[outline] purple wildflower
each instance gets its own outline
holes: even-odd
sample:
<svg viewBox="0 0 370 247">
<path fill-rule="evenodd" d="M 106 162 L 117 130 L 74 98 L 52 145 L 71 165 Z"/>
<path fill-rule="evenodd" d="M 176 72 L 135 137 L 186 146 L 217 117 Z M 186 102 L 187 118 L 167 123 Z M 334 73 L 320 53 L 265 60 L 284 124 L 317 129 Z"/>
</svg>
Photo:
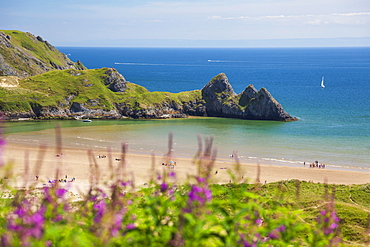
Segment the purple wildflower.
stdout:
<svg viewBox="0 0 370 247">
<path fill-rule="evenodd" d="M 132 185 L 132 181 L 122 181 L 121 184 L 121 186 L 125 187 L 128 186 Z"/>
<path fill-rule="evenodd" d="M 25 201 L 13 212 L 14 213 L 9 215 L 8 220 L 8 230 L 15 232 L 19 235 L 22 240 L 22 242 L 26 242 L 29 237 L 41 238 L 43 234 L 44 228 L 44 214 L 46 210 L 45 207 L 41 207 L 34 213 L 31 212 L 31 205 Z"/>
<path fill-rule="evenodd" d="M 67 190 L 63 189 L 57 189 L 56 194 L 58 198 L 61 198 L 66 194 Z"/>
<path fill-rule="evenodd" d="M 55 222 L 60 222 L 63 218 L 59 213 L 53 220 Z"/>
<path fill-rule="evenodd" d="M 275 229 L 271 231 L 268 235 L 269 238 L 274 239 L 278 239 L 280 235 L 278 231 Z"/>
<path fill-rule="evenodd" d="M 169 187 L 168 184 L 164 183 L 163 182 L 160 186 L 160 188 L 161 192 L 165 192 L 168 188 Z"/>
<path fill-rule="evenodd" d="M 131 223 L 126 225 L 126 229 L 127 231 L 132 230 L 136 228 L 135 224 Z"/>
<path fill-rule="evenodd" d="M 251 243 L 249 242 L 245 239 L 245 235 L 241 234 L 239 235 L 240 239 L 238 242 L 239 245 L 245 247 L 257 247 L 257 244 L 254 242 Z"/>
<path fill-rule="evenodd" d="M 6 143 L 6 142 L 1 136 L 1 131 L 0 133 L 0 166 L 3 166 L 4 164 L 2 158 L 4 151 Z"/>
<path fill-rule="evenodd" d="M 286 230 L 286 226 L 284 225 L 280 225 L 280 226 L 272 230 L 268 235 L 269 238 L 273 239 L 277 239 L 282 235 L 280 234 Z"/>
<path fill-rule="evenodd" d="M 45 197 L 44 197 L 47 202 L 52 202 L 52 198 L 50 192 L 50 187 L 46 187 L 45 185 L 44 190 Z"/>
<path fill-rule="evenodd" d="M 96 210 L 96 214 L 94 218 L 94 222 L 97 223 L 99 223 L 103 217 L 105 210 L 106 204 L 104 200 L 102 200 L 100 201 L 94 205 L 94 209 Z"/>
<path fill-rule="evenodd" d="M 284 232 L 286 230 L 286 226 L 284 225 L 282 225 L 278 228 L 280 232 Z"/>
<path fill-rule="evenodd" d="M 255 222 L 255 223 L 257 226 L 261 226 L 263 222 L 264 221 L 260 218 L 258 218 Z"/>
<path fill-rule="evenodd" d="M 117 236 L 118 233 L 121 229 L 122 223 L 121 225 L 123 218 L 123 210 L 118 211 L 114 218 L 114 223 L 111 229 L 111 235 L 113 236 Z"/>
<path fill-rule="evenodd" d="M 10 246 L 9 235 L 9 233 L 4 233 L 1 237 L 1 242 L 2 246 Z"/>
<path fill-rule="evenodd" d="M 212 199 L 212 195 L 210 190 L 206 188 L 195 185 L 192 185 L 191 191 L 189 193 L 188 198 L 189 196 L 189 201 L 190 203 L 197 202 L 201 204 L 203 204 L 207 201 L 209 201 Z"/>
<path fill-rule="evenodd" d="M 339 219 L 336 214 L 334 210 L 330 207 L 328 207 L 328 211 L 323 210 L 323 211 L 320 212 L 320 216 L 318 217 L 317 222 L 321 225 L 324 235 L 329 235 L 333 233 L 338 227 Z"/>
<path fill-rule="evenodd" d="M 2 138 L 2 131 L 0 128 L 0 166 L 3 166 L 4 164 L 2 158 L 4 151 L 6 143 L 5 139 Z M 0 120 L 1 122 L 2 118 L 3 115 L 0 111 Z"/>
<path fill-rule="evenodd" d="M 204 183 L 206 180 L 207 179 L 200 177 L 195 178 L 197 179 L 198 183 Z"/>
</svg>

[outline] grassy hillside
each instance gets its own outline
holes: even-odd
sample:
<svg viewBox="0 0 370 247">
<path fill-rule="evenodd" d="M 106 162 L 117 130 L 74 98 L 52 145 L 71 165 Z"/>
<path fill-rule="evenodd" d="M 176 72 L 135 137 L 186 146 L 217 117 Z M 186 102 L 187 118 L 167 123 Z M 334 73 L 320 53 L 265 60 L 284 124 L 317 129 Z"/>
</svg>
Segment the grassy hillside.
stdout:
<svg viewBox="0 0 370 247">
<path fill-rule="evenodd" d="M 123 103 L 136 109 L 143 109 L 149 107 L 156 107 L 164 102 L 174 102 L 179 103 L 193 101 L 201 98 L 200 91 L 194 91 L 177 93 L 157 92 L 150 92 L 142 86 L 127 82 L 127 88 L 125 92 L 114 92 L 110 90 L 104 82 L 106 76 L 107 67 L 102 69 L 84 70 L 76 70 L 72 69 L 66 70 L 55 70 L 27 78 L 18 81 L 18 87 L 0 87 L 0 111 L 18 112 L 31 110 L 32 104 L 36 104 L 42 107 L 52 107 L 69 108 L 71 103 L 75 102 L 86 105 L 90 109 L 97 109 L 110 110 L 115 109 L 115 104 Z"/>
<path fill-rule="evenodd" d="M 16 75 L 22 77 L 39 74 L 52 69 L 79 68 L 81 69 L 85 67 L 80 63 L 75 63 L 69 60 L 69 58 L 64 54 L 60 52 L 54 47 L 46 41 L 43 40 L 40 36 L 36 37 L 32 34 L 14 30 L 0 30 L 0 54 L 7 66 L 0 67 L 0 75 Z"/>
<path fill-rule="evenodd" d="M 327 204 L 330 200 L 334 199 L 335 208 L 339 220 L 340 229 L 343 239 L 346 243 L 346 246 L 365 246 L 366 241 L 369 241 L 368 233 L 370 229 L 370 184 L 360 185 L 332 185 L 311 183 L 295 180 L 283 181 L 264 185 L 240 184 L 212 185 L 217 199 L 226 200 L 231 193 L 238 195 L 238 190 L 247 191 L 252 191 L 261 196 L 271 203 L 277 203 L 289 209 L 292 214 L 297 214 L 304 223 L 311 224 L 316 220 L 320 212 L 324 211 Z M 242 202 L 243 198 L 234 198 Z M 269 207 L 267 203 L 262 207 Z"/>
</svg>

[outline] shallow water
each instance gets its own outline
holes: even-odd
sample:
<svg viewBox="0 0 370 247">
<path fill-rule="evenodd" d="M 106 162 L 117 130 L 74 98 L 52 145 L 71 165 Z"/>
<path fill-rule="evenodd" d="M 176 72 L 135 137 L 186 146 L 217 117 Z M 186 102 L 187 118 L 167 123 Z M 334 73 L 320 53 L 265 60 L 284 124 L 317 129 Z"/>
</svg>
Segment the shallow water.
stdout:
<svg viewBox="0 0 370 247">
<path fill-rule="evenodd" d="M 62 143 L 64 147 L 105 150 L 109 147 L 116 151 L 120 151 L 122 143 L 127 143 L 129 152 L 137 153 L 162 155 L 168 152 L 168 145 L 169 133 L 173 133 L 173 149 L 175 156 L 184 157 L 194 156 L 198 149 L 198 136 L 200 136 L 204 147 L 205 138 L 213 137 L 213 145 L 217 150 L 217 157 L 222 158 L 228 158 L 235 150 L 243 161 L 267 162 L 296 165 L 317 160 L 323 163 L 344 167 L 368 168 L 369 160 L 369 150 L 366 146 L 368 142 L 368 138 L 357 138 L 351 142 L 348 138 L 341 137 L 315 138 L 315 136 L 299 136 L 296 122 L 250 121 L 234 119 L 212 118 L 191 118 L 187 119 L 153 120 L 95 120 L 89 124 L 74 120 L 68 121 L 16 122 L 5 122 L 7 140 L 13 143 L 39 145 L 44 143 L 54 147 L 56 142 L 54 126 L 61 125 Z M 360 142 L 364 143 L 362 149 L 357 147 Z M 332 144 L 336 138 L 337 144 Z"/>
</svg>

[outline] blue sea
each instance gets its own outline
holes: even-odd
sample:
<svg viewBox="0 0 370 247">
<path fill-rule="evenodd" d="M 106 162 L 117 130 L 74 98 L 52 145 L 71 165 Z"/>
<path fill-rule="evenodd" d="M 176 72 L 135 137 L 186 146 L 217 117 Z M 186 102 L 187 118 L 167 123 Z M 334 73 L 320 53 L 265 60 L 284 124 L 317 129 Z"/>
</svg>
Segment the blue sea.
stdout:
<svg viewBox="0 0 370 247">
<path fill-rule="evenodd" d="M 253 121 L 216 118 L 198 118 L 163 120 L 130 120 L 94 121 L 90 124 L 76 121 L 61 121 L 64 145 L 70 147 L 95 148 L 105 149 L 109 147 L 119 150 L 120 143 L 128 143 L 130 152 L 162 155 L 168 148 L 168 136 L 171 131 L 174 136 L 174 153 L 178 156 L 187 156 L 195 154 L 198 146 L 197 134 L 204 138 L 213 137 L 214 143 L 219 158 L 226 158 L 235 150 L 243 161 L 270 162 L 277 165 L 281 164 L 300 165 L 304 162 L 313 162 L 317 160 L 332 167 L 370 170 L 370 47 L 356 48 L 195 48 L 99 48 L 57 47 L 60 51 L 67 54 L 72 61 L 80 60 L 88 68 L 114 67 L 129 81 L 143 86 L 152 91 L 179 92 L 200 89 L 215 76 L 222 72 L 226 74 L 235 92 L 240 93 L 251 83 L 257 88 L 265 87 L 290 115 L 300 118 L 295 122 Z M 54 122 L 5 123 L 8 129 L 7 134 L 9 141 L 38 143 L 43 142 L 52 142 Z M 325 89 L 320 86 L 322 77 L 325 77 Z"/>
</svg>

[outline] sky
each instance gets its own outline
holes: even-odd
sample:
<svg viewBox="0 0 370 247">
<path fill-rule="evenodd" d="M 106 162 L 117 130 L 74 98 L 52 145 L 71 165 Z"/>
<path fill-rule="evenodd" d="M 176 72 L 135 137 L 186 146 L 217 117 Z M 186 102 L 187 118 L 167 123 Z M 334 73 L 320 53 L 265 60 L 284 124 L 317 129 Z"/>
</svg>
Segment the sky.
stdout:
<svg viewBox="0 0 370 247">
<path fill-rule="evenodd" d="M 370 46 L 370 0 L 218 0 L 107 0 L 103 1 L 91 0 L 65 0 L 61 1 L 43 0 L 17 0 L 9 1 L 2 0 L 0 11 L 0 29 L 30 32 L 37 36 L 41 36 L 55 46 L 134 46 L 205 47 L 284 46 Z"/>
</svg>

